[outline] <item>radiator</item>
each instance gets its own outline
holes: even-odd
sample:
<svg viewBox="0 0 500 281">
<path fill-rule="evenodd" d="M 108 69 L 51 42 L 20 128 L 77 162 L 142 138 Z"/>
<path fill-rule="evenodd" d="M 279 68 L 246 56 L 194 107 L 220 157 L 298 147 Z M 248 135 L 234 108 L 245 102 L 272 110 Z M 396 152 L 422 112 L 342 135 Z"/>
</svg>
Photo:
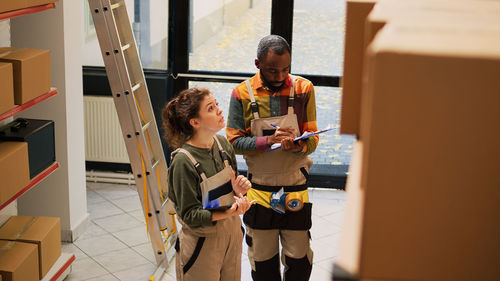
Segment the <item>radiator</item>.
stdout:
<svg viewBox="0 0 500 281">
<path fill-rule="evenodd" d="M 84 96 L 85 140 L 85 145 L 86 161 L 108 162 L 117 163 L 130 163 L 123 138 L 119 122 L 118 117 L 112 97 L 88 96 Z"/>
</svg>

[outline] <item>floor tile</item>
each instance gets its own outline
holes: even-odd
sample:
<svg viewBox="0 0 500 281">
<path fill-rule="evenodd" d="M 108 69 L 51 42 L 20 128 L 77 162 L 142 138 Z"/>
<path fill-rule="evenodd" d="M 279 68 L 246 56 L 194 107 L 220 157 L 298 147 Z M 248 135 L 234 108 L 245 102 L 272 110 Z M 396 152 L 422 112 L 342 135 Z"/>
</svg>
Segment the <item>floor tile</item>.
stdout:
<svg viewBox="0 0 500 281">
<path fill-rule="evenodd" d="M 81 240 L 79 239 L 73 243 L 78 247 L 78 248 L 91 257 L 102 254 L 112 251 L 127 248 L 127 246 L 116 238 L 110 234 L 104 234 L 104 235 L 87 239 Z"/>
<path fill-rule="evenodd" d="M 111 233 L 117 232 L 123 230 L 129 229 L 144 225 L 144 224 L 136 219 L 132 216 L 126 213 L 117 215 L 111 216 L 94 220 L 95 223 L 103 228 L 107 231 Z"/>
<path fill-rule="evenodd" d="M 309 191 L 310 192 L 310 196 L 314 199 L 318 199 L 337 200 L 345 200 L 346 196 L 345 191 L 341 190 L 334 189 L 316 188 L 310 188 Z"/>
<path fill-rule="evenodd" d="M 322 218 L 334 224 L 340 229 L 342 229 L 345 217 L 345 213 L 343 210 L 339 211 L 339 212 L 324 216 Z"/>
<path fill-rule="evenodd" d="M 122 198 L 137 195 L 137 191 L 129 186 L 128 185 L 114 184 L 103 184 L 99 186 L 95 186 L 95 187 L 91 189 L 96 192 L 100 195 L 109 200 L 119 199 Z"/>
<path fill-rule="evenodd" d="M 311 281 L 317 281 L 315 280 L 321 281 L 325 281 L 332 280 L 332 274 L 328 271 L 319 266 L 313 266 L 310 278 Z"/>
<path fill-rule="evenodd" d="M 79 240 L 84 240 L 86 239 L 98 237 L 109 233 L 101 227 L 97 225 L 91 220 L 88 224 L 87 228 L 84 233 L 79 236 L 78 239 Z"/>
<path fill-rule="evenodd" d="M 115 272 L 113 272 L 113 275 L 117 276 L 121 281 L 130 281 L 145 280 L 149 280 L 149 277 L 153 274 L 156 269 L 156 265 L 154 265 L 150 263 L 146 264 L 144 264 L 139 266 L 135 266 L 126 270 Z"/>
<path fill-rule="evenodd" d="M 127 213 L 135 218 L 141 222 L 145 224 L 145 218 L 144 213 L 142 209 L 138 209 L 140 210 L 130 211 L 132 212 L 127 212 Z"/>
<path fill-rule="evenodd" d="M 319 266 L 323 268 L 325 270 L 331 273 L 333 273 L 333 265 L 335 261 L 335 258 L 330 258 L 316 263 L 315 261 L 314 266 Z"/>
<path fill-rule="evenodd" d="M 104 202 L 100 202 L 93 204 L 88 204 L 88 208 L 87 208 L 90 215 L 90 218 L 94 220 L 100 218 L 107 217 L 123 213 L 125 212 L 113 204 L 107 201 L 102 201 Z"/>
<path fill-rule="evenodd" d="M 110 273 L 101 266 L 91 258 L 85 258 L 83 259 L 79 259 L 75 261 L 72 265 L 72 269 L 69 275 L 67 280 L 85 280 L 91 278 L 105 275 Z"/>
<path fill-rule="evenodd" d="M 149 242 L 147 230 L 145 226 L 141 226 L 137 227 L 112 233 L 117 238 L 128 246 L 131 247 L 135 246 Z"/>
<path fill-rule="evenodd" d="M 126 212 L 129 212 L 137 210 L 142 210 L 142 206 L 139 197 L 140 196 L 136 193 L 135 195 L 122 198 L 116 199 L 111 200 L 112 203 L 122 210 Z"/>
<path fill-rule="evenodd" d="M 341 229 L 336 224 L 325 219 L 324 218 L 313 215 L 312 218 L 312 227 L 310 231 L 312 239 L 316 239 L 336 233 L 339 233 Z"/>
<path fill-rule="evenodd" d="M 89 258 L 89 256 L 82 251 L 72 243 L 68 243 L 62 242 L 61 249 L 62 252 L 65 253 L 70 253 L 74 254 L 76 259 L 80 259 Z"/>
<path fill-rule="evenodd" d="M 151 245 L 148 241 L 147 243 L 142 244 L 132 247 L 133 251 L 134 250 L 142 256 L 152 263 L 156 263 L 156 261 L 155 256 Z"/>
<path fill-rule="evenodd" d="M 119 250 L 107 252 L 103 254 L 99 255 L 93 256 L 93 259 L 110 272 L 115 272 L 133 268 L 135 268 L 138 266 L 152 263 L 131 249 L 128 248 Z"/>
<path fill-rule="evenodd" d="M 87 204 L 95 204 L 97 203 L 106 201 L 106 199 L 94 191 L 88 188 L 87 189 Z"/>
<path fill-rule="evenodd" d="M 313 259 L 313 263 L 322 261 L 333 258 L 337 256 L 338 250 L 337 244 L 339 235 L 332 235 L 317 239 L 311 239 L 311 248 L 313 251 L 314 255 Z"/>
<path fill-rule="evenodd" d="M 107 275 L 100 276 L 93 278 L 85 280 L 86 281 L 115 281 L 119 280 L 118 278 L 111 274 L 107 274 Z"/>
<path fill-rule="evenodd" d="M 323 216 L 331 214 L 336 213 L 343 210 L 344 209 L 344 205 L 343 201 L 339 200 L 317 199 L 312 199 L 313 206 L 312 207 L 312 213 L 319 216 Z"/>
</svg>

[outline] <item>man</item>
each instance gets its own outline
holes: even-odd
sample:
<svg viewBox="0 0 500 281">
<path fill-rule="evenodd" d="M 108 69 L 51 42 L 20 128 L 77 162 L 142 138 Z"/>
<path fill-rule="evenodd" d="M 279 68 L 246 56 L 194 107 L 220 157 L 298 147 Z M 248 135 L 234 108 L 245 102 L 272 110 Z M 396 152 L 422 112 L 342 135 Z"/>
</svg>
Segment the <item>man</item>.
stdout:
<svg viewBox="0 0 500 281">
<path fill-rule="evenodd" d="M 248 257 L 251 263 L 253 280 L 281 281 L 279 246 L 280 238 L 282 247 L 281 260 L 285 268 L 284 275 L 286 281 L 308 280 L 312 269 L 312 252 L 310 248 L 311 204 L 308 200 L 307 181 L 309 169 L 313 161 L 307 156 L 316 149 L 318 142 L 317 136 L 294 142 L 294 138 L 306 132 L 317 131 L 314 88 L 311 82 L 303 78 L 289 74 L 291 58 L 289 45 L 281 36 L 270 35 L 263 38 L 259 42 L 255 64 L 259 71 L 256 75 L 236 87 L 231 94 L 228 122 L 226 133 L 228 140 L 232 143 L 236 153 L 243 154 L 248 167 L 248 178 L 252 183 L 252 187 L 247 194 L 248 200 L 258 200 L 243 217 L 247 227 L 246 242 L 248 246 Z M 281 148 L 270 151 L 272 145 L 274 149 L 277 144 L 281 144 Z"/>
</svg>

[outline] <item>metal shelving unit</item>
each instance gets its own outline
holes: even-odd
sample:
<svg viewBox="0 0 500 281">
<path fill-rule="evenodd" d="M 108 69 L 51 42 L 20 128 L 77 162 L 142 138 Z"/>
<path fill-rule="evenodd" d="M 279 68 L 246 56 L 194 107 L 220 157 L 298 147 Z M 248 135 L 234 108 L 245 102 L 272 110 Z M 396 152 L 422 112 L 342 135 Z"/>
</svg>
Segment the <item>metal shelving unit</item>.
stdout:
<svg viewBox="0 0 500 281">
<path fill-rule="evenodd" d="M 62 253 L 60 257 L 56 261 L 52 267 L 42 280 L 43 281 L 55 281 L 64 280 L 71 271 L 71 266 L 75 259 L 75 254 Z M 29 184 L 0 206 L 0 211 L 17 199 L 29 190 L 33 188 L 59 168 L 59 162 L 55 162 L 32 179 Z M 21 105 L 18 105 L 6 112 L 0 114 L 0 122 L 5 120 L 54 96 L 58 93 L 57 89 L 51 87 L 50 91 L 40 96 Z M 0 20 L 4 20 L 25 15 L 56 8 L 54 3 L 47 4 L 36 6 L 0 13 Z"/>
</svg>

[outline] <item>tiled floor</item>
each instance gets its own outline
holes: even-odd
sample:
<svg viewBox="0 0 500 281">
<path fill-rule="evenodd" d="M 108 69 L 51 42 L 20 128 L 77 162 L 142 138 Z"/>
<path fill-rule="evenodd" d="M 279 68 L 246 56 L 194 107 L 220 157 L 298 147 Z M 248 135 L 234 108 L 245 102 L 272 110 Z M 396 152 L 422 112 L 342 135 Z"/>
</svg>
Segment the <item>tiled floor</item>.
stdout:
<svg viewBox="0 0 500 281">
<path fill-rule="evenodd" d="M 87 203 L 91 221 L 87 231 L 72 244 L 68 243 L 63 245 L 63 251 L 75 254 L 76 260 L 72 267 L 72 273 L 65 279 L 69 281 L 80 280 L 98 280 L 102 281 L 113 280 L 147 280 L 155 269 L 155 261 L 151 247 L 148 241 L 146 228 L 138 195 L 134 186 L 99 183 L 87 183 Z M 337 253 L 337 245 L 343 219 L 345 195 L 344 191 L 317 189 L 312 188 L 310 192 L 310 199 L 313 203 L 312 248 L 314 252 L 314 262 L 311 280 L 317 281 L 330 280 L 332 265 Z M 242 280 L 251 280 L 250 273 L 250 266 L 246 255 L 248 250 L 244 246 L 242 261 Z M 175 280 L 175 271 L 171 267 L 162 281 L 168 281 Z"/>
</svg>

